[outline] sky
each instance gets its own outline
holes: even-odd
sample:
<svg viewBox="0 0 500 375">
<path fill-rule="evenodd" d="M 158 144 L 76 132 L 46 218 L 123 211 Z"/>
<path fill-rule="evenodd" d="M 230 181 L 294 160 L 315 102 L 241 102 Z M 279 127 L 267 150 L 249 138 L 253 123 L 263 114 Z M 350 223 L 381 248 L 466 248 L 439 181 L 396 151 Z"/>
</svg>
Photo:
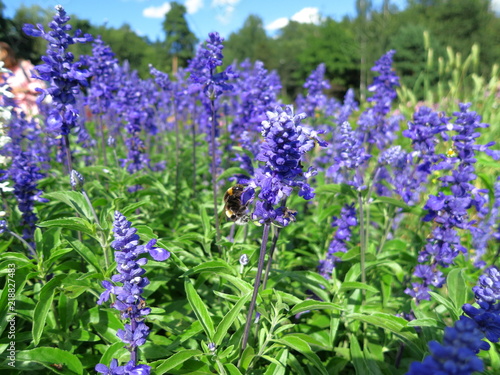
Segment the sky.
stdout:
<svg viewBox="0 0 500 375">
<path fill-rule="evenodd" d="M 318 23 L 322 17 L 328 16 L 340 22 L 344 15 L 355 17 L 355 0 L 176 0 L 187 8 L 186 19 L 192 32 L 201 40 L 206 39 L 209 32 L 217 31 L 225 38 L 229 37 L 230 33 L 238 31 L 242 26 L 246 18 L 252 14 L 260 16 L 267 31 L 270 36 L 274 35 L 279 28 L 286 26 L 290 19 L 304 23 Z M 81 18 L 90 20 L 92 24 L 99 25 L 106 24 L 111 27 L 119 27 L 127 22 L 135 32 L 142 36 L 147 36 L 151 41 L 164 40 L 164 34 L 162 27 L 165 13 L 170 9 L 170 2 L 163 0 L 2 0 L 5 5 L 4 16 L 11 18 L 19 6 L 39 5 L 45 8 L 52 8 L 59 4 L 63 6 L 68 14 L 74 14 Z M 402 9 L 406 4 L 406 0 L 392 0 L 391 3 Z M 374 6 L 380 6 L 383 0 L 373 0 Z M 500 0 L 492 0 L 496 5 L 500 5 Z"/>
</svg>

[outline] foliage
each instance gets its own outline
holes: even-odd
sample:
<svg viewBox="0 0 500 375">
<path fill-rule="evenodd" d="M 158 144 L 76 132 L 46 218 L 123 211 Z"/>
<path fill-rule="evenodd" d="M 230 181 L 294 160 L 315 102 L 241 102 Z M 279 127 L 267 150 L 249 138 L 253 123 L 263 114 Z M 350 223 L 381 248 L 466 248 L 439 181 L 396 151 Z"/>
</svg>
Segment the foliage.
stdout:
<svg viewBox="0 0 500 375">
<path fill-rule="evenodd" d="M 195 46 L 197 40 L 194 34 L 189 29 L 189 27 L 185 18 L 186 8 L 182 5 L 176 2 L 171 2 L 171 9 L 167 13 L 163 22 L 163 29 L 166 35 L 165 43 L 169 58 L 178 61 L 174 62 L 180 66 L 186 66 L 188 60 L 194 56 Z"/>
</svg>

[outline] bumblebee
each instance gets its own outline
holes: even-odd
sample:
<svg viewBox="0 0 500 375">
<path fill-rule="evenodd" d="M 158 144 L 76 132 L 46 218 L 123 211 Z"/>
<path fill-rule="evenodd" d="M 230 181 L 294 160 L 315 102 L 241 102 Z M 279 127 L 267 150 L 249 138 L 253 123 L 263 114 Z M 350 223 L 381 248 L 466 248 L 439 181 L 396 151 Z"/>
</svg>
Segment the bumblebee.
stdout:
<svg viewBox="0 0 500 375">
<path fill-rule="evenodd" d="M 250 219 L 249 215 L 246 213 L 247 205 L 244 205 L 241 201 L 241 197 L 245 188 L 245 186 L 241 184 L 237 184 L 229 188 L 224 195 L 225 212 L 228 219 L 234 222 L 238 225 L 244 225 L 248 223 Z"/>
</svg>

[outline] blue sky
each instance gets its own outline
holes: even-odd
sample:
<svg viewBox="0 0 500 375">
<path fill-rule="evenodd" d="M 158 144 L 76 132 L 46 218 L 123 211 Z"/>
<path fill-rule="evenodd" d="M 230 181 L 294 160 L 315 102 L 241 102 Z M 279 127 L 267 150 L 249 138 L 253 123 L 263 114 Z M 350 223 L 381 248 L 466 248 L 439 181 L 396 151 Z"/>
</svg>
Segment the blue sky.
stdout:
<svg viewBox="0 0 500 375">
<path fill-rule="evenodd" d="M 177 2 L 185 5 L 188 11 L 186 18 L 191 29 L 199 39 L 205 39 L 209 32 L 218 31 L 222 36 L 227 38 L 230 33 L 240 29 L 248 15 L 253 14 L 261 17 L 269 35 L 273 35 L 277 29 L 284 26 L 291 19 L 301 22 L 317 22 L 323 17 L 329 16 L 339 21 L 344 15 L 355 16 L 355 0 L 177 0 Z M 51 8 L 60 3 L 67 12 L 89 20 L 96 25 L 106 24 L 113 27 L 118 27 L 127 22 L 138 34 L 147 36 L 152 40 L 158 39 L 163 40 L 164 36 L 161 25 L 165 14 L 170 8 L 170 2 L 163 0 L 3 0 L 6 7 L 4 14 L 8 17 L 12 17 L 19 6 L 24 5 L 28 6 L 36 4 L 46 8 Z M 406 4 L 406 0 L 391 0 L 401 9 Z M 382 0 L 374 0 L 375 6 L 380 6 Z"/>
</svg>

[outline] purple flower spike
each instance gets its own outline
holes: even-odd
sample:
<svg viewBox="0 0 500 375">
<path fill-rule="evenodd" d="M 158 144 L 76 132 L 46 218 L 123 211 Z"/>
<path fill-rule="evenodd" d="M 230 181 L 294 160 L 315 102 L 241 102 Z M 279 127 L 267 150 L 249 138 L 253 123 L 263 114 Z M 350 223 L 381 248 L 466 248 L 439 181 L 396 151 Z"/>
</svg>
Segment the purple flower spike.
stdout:
<svg viewBox="0 0 500 375">
<path fill-rule="evenodd" d="M 80 30 L 76 30 L 73 37 L 67 33 L 72 29 L 67 22 L 71 19 L 59 4 L 56 8 L 56 14 L 49 24 L 50 31 L 46 32 L 41 25 L 34 26 L 27 23 L 23 28 L 25 33 L 34 37 L 41 37 L 48 41 L 46 55 L 42 56 L 43 64 L 37 66 L 37 73 L 34 77 L 51 83 L 47 89 L 38 89 L 42 93 L 37 101 L 41 102 L 46 96 L 52 97 L 52 106 L 46 122 L 48 130 L 57 135 L 68 135 L 71 129 L 77 126 L 79 112 L 75 105 L 80 86 L 88 86 L 87 79 L 91 76 L 87 69 L 82 69 L 82 62 L 74 62 L 74 55 L 67 51 L 69 45 L 77 43 L 84 43 L 92 41 L 92 37 L 89 33 L 82 36 Z"/>
<path fill-rule="evenodd" d="M 344 253 L 348 251 L 347 242 L 350 241 L 352 232 L 351 228 L 357 226 L 358 223 L 354 204 L 351 205 L 346 205 L 342 208 L 340 217 L 335 217 L 332 226 L 338 228 L 333 240 L 331 242 L 325 259 L 320 261 L 318 268 L 318 272 L 327 279 L 330 279 L 332 271 L 336 264 L 341 259 L 334 255 L 335 253 L 342 252 Z"/>
<path fill-rule="evenodd" d="M 447 125 L 447 128 L 457 133 L 450 138 L 454 143 L 454 155 L 448 158 L 441 156 L 442 160 L 449 159 L 444 162 L 434 166 L 434 169 L 454 168 L 451 173 L 440 178 L 442 188 L 452 193 L 446 194 L 441 190 L 437 196 L 430 195 L 424 209 L 429 210 L 423 221 L 432 221 L 436 223 L 424 249 L 420 253 L 417 260 L 421 263 L 428 262 L 432 272 L 414 274 L 422 279 L 421 288 L 426 288 L 431 285 L 441 288 L 442 284 L 436 285 L 433 281 L 438 270 L 437 266 L 446 267 L 452 264 L 457 256 L 468 251 L 461 243 L 457 229 L 470 230 L 476 239 L 481 233 L 481 228 L 475 227 L 475 221 L 471 220 L 469 211 L 474 208 L 481 216 L 487 199 L 483 196 L 488 192 L 477 188 L 472 183 L 476 178 L 475 172 L 476 152 L 486 152 L 492 144 L 482 145 L 476 144 L 476 140 L 479 136 L 477 129 L 489 126 L 480 122 L 481 118 L 475 111 L 469 111 L 470 104 L 459 104 L 460 111 L 454 113 L 456 120 L 451 124 Z M 431 115 L 430 119 L 435 122 L 436 131 L 441 130 L 443 126 L 442 120 Z M 406 292 L 416 298 L 416 293 L 408 288 Z M 474 264 L 480 264 L 481 259 L 477 256 Z M 429 151 L 433 148 L 426 146 L 422 150 Z M 479 257 L 481 254 L 481 249 L 479 249 Z M 416 134 L 412 133 L 416 139 Z"/>
<path fill-rule="evenodd" d="M 426 357 L 422 363 L 418 362 L 412 363 L 407 375 L 433 374 L 452 375 L 469 375 L 476 371 L 482 371 L 484 367 L 482 360 L 476 356 L 480 348 L 484 348 L 485 343 L 481 340 L 485 337 L 472 319 L 463 316 L 455 323 L 454 327 L 446 327 L 442 345 L 434 340 L 429 343 L 430 355 Z"/>
<path fill-rule="evenodd" d="M 256 159 L 265 163 L 264 167 L 256 171 L 255 178 L 249 183 L 249 189 L 260 188 L 253 218 L 262 223 L 268 223 L 275 222 L 281 226 L 286 226 L 291 222 L 295 221 L 295 211 L 289 210 L 284 207 L 275 207 L 285 201 L 296 187 L 300 196 L 307 200 L 314 197 L 314 190 L 307 182 L 308 177 L 315 175 L 315 171 L 311 168 L 304 173 L 301 163 L 301 159 L 304 154 L 314 148 L 316 142 L 321 145 L 327 144 L 318 138 L 318 133 L 300 125 L 300 121 L 305 118 L 305 114 L 294 115 L 292 105 L 284 108 L 277 106 L 274 112 L 267 112 L 267 120 L 262 122 L 262 134 L 264 142 Z"/>
<path fill-rule="evenodd" d="M 149 280 L 143 276 L 146 271 L 142 268 L 147 262 L 147 258 L 138 258 L 139 254 L 148 253 L 156 260 L 161 261 L 168 259 L 170 255 L 168 251 L 154 247 L 156 240 L 151 240 L 145 245 L 140 245 L 137 231 L 121 212 L 116 211 L 113 229 L 115 239 L 110 246 L 115 249 L 115 258 L 118 273 L 112 276 L 112 282 L 105 280 L 101 283 L 105 290 L 101 295 L 97 303 L 100 305 L 109 300 L 111 294 L 116 295 L 116 300 L 111 306 L 120 312 L 121 318 L 129 320 L 131 324 L 125 324 L 125 329 L 117 331 L 117 335 L 126 345 L 131 354 L 131 360 L 125 367 L 119 367 L 117 361 L 113 360 L 109 368 L 102 364 L 96 365 L 96 371 L 105 374 L 150 374 L 150 367 L 146 365 L 137 365 L 137 348 L 145 343 L 149 333 L 149 327 L 144 323 L 144 319 L 152 310 L 146 306 L 146 302 L 142 296 L 143 290 L 149 284 Z M 121 286 L 114 285 L 121 282 Z"/>
</svg>

